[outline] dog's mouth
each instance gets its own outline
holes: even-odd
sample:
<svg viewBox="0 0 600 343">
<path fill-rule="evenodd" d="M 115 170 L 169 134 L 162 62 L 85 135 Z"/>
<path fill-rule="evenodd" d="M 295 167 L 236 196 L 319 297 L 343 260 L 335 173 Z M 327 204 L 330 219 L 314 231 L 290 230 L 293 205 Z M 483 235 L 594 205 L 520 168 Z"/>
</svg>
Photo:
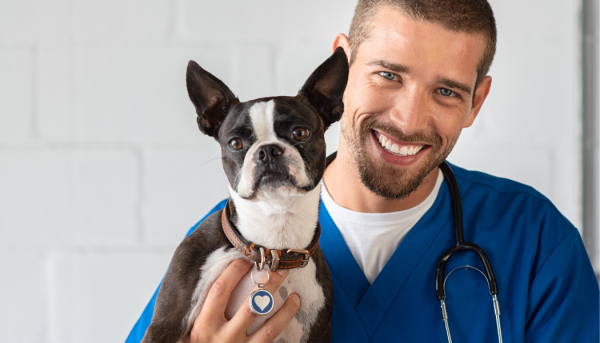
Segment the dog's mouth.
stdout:
<svg viewBox="0 0 600 343">
<path fill-rule="evenodd" d="M 255 183 L 253 188 L 255 192 L 259 190 L 273 190 L 283 186 L 290 186 L 297 187 L 295 178 L 287 173 L 267 171 L 259 174 L 255 179 Z"/>
<path fill-rule="evenodd" d="M 297 184 L 297 180 L 290 174 L 279 171 L 264 171 L 255 176 L 251 194 L 248 196 L 241 196 L 248 200 L 265 197 L 269 198 L 280 195 L 288 195 L 286 196 L 301 195 L 307 191 L 306 187 L 301 187 Z"/>
</svg>

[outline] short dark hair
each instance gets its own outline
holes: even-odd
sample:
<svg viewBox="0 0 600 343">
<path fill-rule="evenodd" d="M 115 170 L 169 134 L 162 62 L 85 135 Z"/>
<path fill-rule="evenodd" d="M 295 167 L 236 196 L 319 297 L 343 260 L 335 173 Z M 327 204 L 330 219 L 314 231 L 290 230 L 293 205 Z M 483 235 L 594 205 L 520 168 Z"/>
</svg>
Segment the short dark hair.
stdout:
<svg viewBox="0 0 600 343">
<path fill-rule="evenodd" d="M 494 57 L 496 49 L 497 33 L 494 15 L 490 5 L 486 0 L 359 0 L 353 17 L 349 34 L 349 39 L 352 52 L 350 63 L 354 62 L 359 46 L 369 37 L 370 27 L 370 21 L 380 8 L 384 6 L 390 6 L 399 9 L 409 17 L 416 20 L 422 20 L 437 23 L 452 31 L 483 35 L 486 42 L 484 54 L 477 68 L 477 75 L 476 88 L 488 73 Z"/>
</svg>

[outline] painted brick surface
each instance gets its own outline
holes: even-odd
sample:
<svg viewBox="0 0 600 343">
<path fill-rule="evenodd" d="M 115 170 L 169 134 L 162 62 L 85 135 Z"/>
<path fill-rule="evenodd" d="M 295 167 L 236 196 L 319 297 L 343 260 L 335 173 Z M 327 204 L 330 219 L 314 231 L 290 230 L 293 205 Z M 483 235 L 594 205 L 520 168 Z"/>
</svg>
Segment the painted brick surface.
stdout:
<svg viewBox="0 0 600 343">
<path fill-rule="evenodd" d="M 73 343 L 80 342 L 100 343 L 124 341 L 133 324 L 156 289 L 168 266 L 171 254 L 160 252 L 142 252 L 130 251 L 124 252 L 105 252 L 79 253 L 60 254 L 52 257 L 50 267 L 57 277 L 53 282 L 53 294 L 49 294 L 57 300 L 50 310 L 55 326 L 49 338 L 51 342 Z"/>
<path fill-rule="evenodd" d="M 177 46 L 167 47 L 125 47 L 117 46 L 105 47 L 87 46 L 77 51 L 76 63 L 75 110 L 77 139 L 82 141 L 160 143 L 196 143 L 196 129 L 192 124 L 195 120 L 195 111 L 188 97 L 185 85 L 185 74 L 188 60 L 194 59 L 226 81 L 230 78 L 230 50 L 226 47 L 182 48 Z"/>
<path fill-rule="evenodd" d="M 484 126 L 477 129 L 486 142 L 496 144 L 500 141 L 513 145 L 530 144 L 551 146 L 557 137 L 568 137 L 565 145 L 571 142 L 578 124 L 577 115 L 573 110 L 577 105 L 576 90 L 578 86 L 578 80 L 572 69 L 575 62 L 576 53 L 566 48 L 573 45 L 550 43 L 512 43 L 500 39 L 497 55 L 491 70 L 492 80 L 492 90 L 476 123 Z M 528 53 L 522 53 L 526 48 Z"/>
<path fill-rule="evenodd" d="M 313 70 L 330 55 L 334 36 L 348 30 L 356 1 L 233 0 L 229 1 L 198 0 L 106 1 L 76 0 L 0 0 L 0 267 L 14 283 L 0 282 L 0 291 L 13 297 L 0 299 L 0 342 L 70 343 L 123 341 L 163 276 L 174 249 L 190 227 L 227 194 L 227 182 L 221 167 L 218 143 L 198 131 L 194 107 L 189 100 L 185 85 L 185 69 L 190 58 L 225 82 L 243 100 L 272 95 L 295 95 Z M 552 200 L 563 213 L 579 227 L 580 222 L 579 159 L 578 2 L 565 0 L 492 0 L 499 29 L 498 51 L 492 70 L 493 84 L 491 93 L 473 127 L 465 129 L 449 161 L 465 167 L 530 184 Z M 328 154 L 336 150 L 340 127 L 336 123 L 326 134 Z"/>
<path fill-rule="evenodd" d="M 0 251 L 16 249 L 22 251 L 41 248 L 48 249 L 54 249 L 70 244 L 72 237 L 70 232 L 71 210 L 71 175 L 69 152 L 46 149 L 34 150 L 20 150 L 0 151 Z"/>
<path fill-rule="evenodd" d="M 74 132 L 73 107 L 72 96 L 74 92 L 73 81 L 73 51 L 72 47 L 66 44 L 60 44 L 58 45 L 44 46 L 39 49 L 37 66 L 38 74 L 38 80 L 36 86 L 37 103 L 36 110 L 37 121 L 34 129 L 36 134 L 39 134 L 43 138 L 54 141 L 68 141 L 72 140 Z"/>
<path fill-rule="evenodd" d="M 72 4 L 74 0 L 4 0 L 0 2 L 0 42 L 7 43 L 48 43 L 65 42 L 72 38 Z"/>
<path fill-rule="evenodd" d="M 115 0 L 96 1 L 90 0 L 79 0 L 74 2 L 74 23 L 76 39 L 87 41 L 104 41 L 108 40 L 131 41 L 148 41 L 163 40 L 167 36 L 170 23 L 171 13 L 170 0 L 127 0 L 123 1 Z"/>
<path fill-rule="evenodd" d="M 139 220 L 140 156 L 136 152 L 123 149 L 111 150 L 79 149 L 73 152 L 73 185 L 74 189 L 73 200 L 73 234 L 77 244 L 83 246 L 103 246 L 114 247 L 131 245 L 135 242 L 140 225 Z"/>
<path fill-rule="evenodd" d="M 560 42 L 568 44 L 574 42 L 574 38 L 578 17 L 575 15 L 565 15 L 566 13 L 575 14 L 579 7 L 578 2 L 574 1 L 550 0 L 530 0 L 525 2 L 517 0 L 491 0 L 490 3 L 494 12 L 499 32 L 498 37 L 507 41 L 518 42 L 538 42 L 545 43 Z"/>
<path fill-rule="evenodd" d="M 220 201 L 228 197 L 228 183 L 222 168 L 220 156 L 220 149 L 217 143 L 208 141 L 208 145 L 213 147 L 207 151 L 189 150 L 155 150 L 147 153 L 144 168 L 145 172 L 143 214 L 144 229 L 143 240 L 145 244 L 164 247 L 174 250 L 190 228 Z"/>
<path fill-rule="evenodd" d="M 286 44 L 281 46 L 278 51 L 275 67 L 277 77 L 276 80 L 278 94 L 290 95 L 291 96 L 296 95 L 313 71 L 331 55 L 332 51 L 332 44 L 333 38 L 331 42 L 327 41 L 322 43 L 304 44 Z"/>
<path fill-rule="evenodd" d="M 279 93 L 275 93 L 275 71 L 272 67 L 274 63 L 275 47 L 264 44 L 259 45 L 253 46 L 244 45 L 236 47 L 233 53 L 234 59 L 234 67 L 233 74 L 235 78 L 233 84 L 228 86 L 241 101 L 245 101 L 266 96 L 279 95 Z M 240 89 L 233 89 L 234 86 Z"/>
<path fill-rule="evenodd" d="M 9 252 L 1 251 L 0 256 L 0 268 L 3 282 L 0 282 L 0 291 L 3 295 L 0 299 L 0 341 L 5 342 L 18 342 L 29 343 L 40 342 L 44 340 L 46 304 L 47 293 L 44 270 L 43 257 L 38 254 L 19 252 Z"/>
<path fill-rule="evenodd" d="M 246 42 L 321 40 L 330 41 L 337 33 L 345 31 L 349 28 L 355 1 L 339 0 L 324 1 L 310 0 L 300 2 L 292 0 L 273 1 L 269 0 L 260 0 L 249 2 L 244 0 L 222 1 L 201 0 L 201 1 L 188 1 L 185 21 L 191 36 L 195 40 L 203 41 Z"/>
<path fill-rule="evenodd" d="M 26 49 L 22 48 L 10 49 L 0 47 L 0 142 L 7 143 L 13 143 L 26 141 L 32 138 L 32 109 L 34 105 L 33 101 L 32 82 L 32 49 Z"/>
</svg>

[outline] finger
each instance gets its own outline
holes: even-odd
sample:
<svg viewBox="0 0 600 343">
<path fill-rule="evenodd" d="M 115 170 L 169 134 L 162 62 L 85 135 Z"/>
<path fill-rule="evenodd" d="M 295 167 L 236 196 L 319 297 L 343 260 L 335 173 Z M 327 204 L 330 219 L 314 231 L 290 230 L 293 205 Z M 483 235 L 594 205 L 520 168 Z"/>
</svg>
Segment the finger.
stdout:
<svg viewBox="0 0 600 343">
<path fill-rule="evenodd" d="M 233 330 L 247 330 L 257 315 L 252 312 L 249 306 L 248 296 L 240 308 L 231 320 L 229 324 L 231 325 Z M 287 276 L 289 271 L 286 269 L 280 269 L 276 272 L 269 272 L 269 282 L 262 288 L 273 294 L 274 294 L 283 282 Z M 265 276 L 261 282 L 266 282 L 266 274 Z"/>
<path fill-rule="evenodd" d="M 232 291 L 239 282 L 242 277 L 247 273 L 251 265 L 251 262 L 241 259 L 237 259 L 231 263 L 215 281 L 211 286 L 200 314 L 196 319 L 197 322 L 203 318 L 224 319 L 224 314 Z"/>
<path fill-rule="evenodd" d="M 267 321 L 262 327 L 253 334 L 250 337 L 249 343 L 255 343 L 272 342 L 289 324 L 294 317 L 300 305 L 300 300 L 297 294 L 291 294 L 283 305 L 274 316 Z"/>
</svg>

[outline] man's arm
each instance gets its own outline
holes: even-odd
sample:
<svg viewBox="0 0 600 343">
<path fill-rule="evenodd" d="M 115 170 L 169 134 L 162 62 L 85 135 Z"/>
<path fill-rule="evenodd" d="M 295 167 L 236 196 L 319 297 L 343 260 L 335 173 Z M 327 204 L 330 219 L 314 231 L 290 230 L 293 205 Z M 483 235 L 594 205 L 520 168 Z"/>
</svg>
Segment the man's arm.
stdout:
<svg viewBox="0 0 600 343">
<path fill-rule="evenodd" d="M 157 296 L 161 285 L 162 281 L 161 282 L 144 310 L 142 314 L 134 326 L 127 339 L 125 343 L 139 343 L 143 337 L 152 319 L 153 314 Z M 218 204 L 212 209 L 199 221 L 195 225 L 191 227 L 186 235 L 186 237 L 192 233 L 206 218 L 215 212 L 219 210 L 224 209 L 227 199 L 225 199 Z"/>
<path fill-rule="evenodd" d="M 245 341 L 259 343 L 269 342 L 275 339 L 288 325 L 295 315 L 300 305 L 300 300 L 297 294 L 290 294 L 283 305 L 272 318 L 267 321 L 261 328 L 250 336 L 246 336 L 246 332 L 256 316 L 249 308 L 248 301 L 244 301 L 243 304 L 231 320 L 226 320 L 224 313 L 232 291 L 239 281 L 248 272 L 249 263 L 240 258 L 229 265 L 211 287 L 205 303 L 192 328 L 189 343 L 209 341 L 230 342 L 238 342 Z M 138 343 L 143 339 L 146 332 L 151 323 L 155 305 L 160 286 L 159 286 L 126 340 L 126 343 Z M 287 275 L 287 270 L 282 270 L 271 275 L 269 284 L 264 286 L 266 290 L 275 293 Z M 224 208 L 226 200 L 220 203 L 195 225 L 189 231 L 187 235 L 191 234 L 208 216 L 217 211 Z"/>
<path fill-rule="evenodd" d="M 577 230 L 574 228 L 566 234 L 546 259 L 540 262 L 539 268 L 535 273 L 531 282 L 527 307 L 526 342 L 599 342 L 599 293 L 598 284 L 582 241 Z"/>
</svg>

